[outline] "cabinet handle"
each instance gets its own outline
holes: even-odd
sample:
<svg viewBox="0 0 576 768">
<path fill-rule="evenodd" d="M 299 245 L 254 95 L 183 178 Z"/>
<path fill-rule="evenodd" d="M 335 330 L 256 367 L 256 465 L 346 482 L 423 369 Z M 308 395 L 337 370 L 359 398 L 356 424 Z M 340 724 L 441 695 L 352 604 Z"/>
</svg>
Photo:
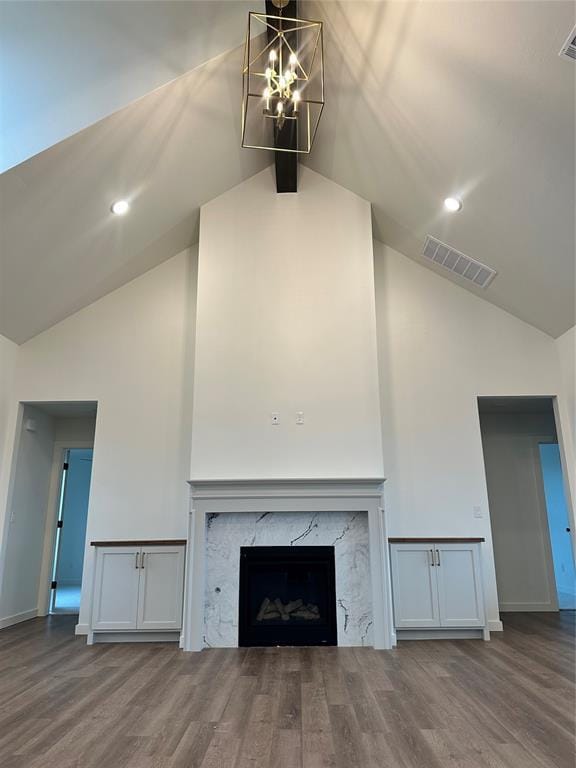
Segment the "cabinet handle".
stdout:
<svg viewBox="0 0 576 768">
<path fill-rule="evenodd" d="M 435 564 L 434 557 L 434 553 L 432 549 L 429 550 L 430 554 L 430 564 L 432 568 Z"/>
<path fill-rule="evenodd" d="M 147 553 L 143 552 L 141 554 L 140 566 L 143 570 L 144 568 L 144 564 L 145 554 Z"/>
<path fill-rule="evenodd" d="M 135 568 L 138 569 L 139 567 L 138 562 L 139 554 L 140 553 L 136 552 L 135 559 Z"/>
<path fill-rule="evenodd" d="M 439 567 L 441 565 L 440 558 L 440 554 L 438 548 L 436 551 L 437 561 L 436 565 Z"/>
</svg>

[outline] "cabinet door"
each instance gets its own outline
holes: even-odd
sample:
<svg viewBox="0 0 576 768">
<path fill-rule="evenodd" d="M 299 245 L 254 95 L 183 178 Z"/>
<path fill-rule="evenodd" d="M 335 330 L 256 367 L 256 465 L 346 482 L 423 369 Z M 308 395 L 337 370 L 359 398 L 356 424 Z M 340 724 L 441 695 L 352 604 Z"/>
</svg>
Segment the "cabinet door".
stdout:
<svg viewBox="0 0 576 768">
<path fill-rule="evenodd" d="M 438 587 L 441 627 L 481 627 L 485 625 L 482 580 L 480 565 L 479 549 L 477 544 L 441 544 L 435 546 L 437 562 L 436 573 L 438 581 Z"/>
<path fill-rule="evenodd" d="M 395 628 L 427 628 L 440 626 L 436 572 L 432 550 L 433 545 L 419 544 L 391 544 L 391 555 Z"/>
<path fill-rule="evenodd" d="M 95 576 L 91 626 L 93 630 L 131 630 L 136 628 L 139 582 L 138 559 L 140 548 L 132 545 L 132 547 L 107 547 L 97 548 Z"/>
<path fill-rule="evenodd" d="M 180 629 L 182 625 L 184 567 L 184 546 L 159 545 L 142 548 L 137 628 L 145 630 L 163 630 Z"/>
</svg>

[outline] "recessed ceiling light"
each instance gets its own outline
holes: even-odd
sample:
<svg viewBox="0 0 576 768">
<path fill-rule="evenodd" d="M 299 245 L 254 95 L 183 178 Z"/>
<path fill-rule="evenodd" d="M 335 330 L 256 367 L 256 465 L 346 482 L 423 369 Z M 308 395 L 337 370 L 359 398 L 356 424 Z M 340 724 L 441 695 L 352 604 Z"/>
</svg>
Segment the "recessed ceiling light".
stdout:
<svg viewBox="0 0 576 768">
<path fill-rule="evenodd" d="M 452 212 L 459 212 L 462 208 L 462 202 L 460 199 L 453 197 L 449 197 L 444 200 L 444 206 L 447 211 Z"/>
<path fill-rule="evenodd" d="M 130 207 L 128 201 L 124 200 L 119 200 L 114 202 L 111 206 L 111 211 L 116 215 L 120 215 L 120 216 L 124 215 L 129 211 Z"/>
</svg>

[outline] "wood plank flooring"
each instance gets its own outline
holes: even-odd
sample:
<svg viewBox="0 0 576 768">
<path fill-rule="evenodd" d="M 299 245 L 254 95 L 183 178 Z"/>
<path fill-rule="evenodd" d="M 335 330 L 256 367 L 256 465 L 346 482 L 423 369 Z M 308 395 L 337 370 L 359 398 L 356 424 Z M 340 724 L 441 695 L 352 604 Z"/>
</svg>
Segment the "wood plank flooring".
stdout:
<svg viewBox="0 0 576 768">
<path fill-rule="evenodd" d="M 494 634 L 492 642 L 470 641 L 403 642 L 394 652 L 339 648 L 210 649 L 199 654 L 184 654 L 171 644 L 87 645 L 73 634 L 76 617 L 62 616 L 34 620 L 0 632 L 0 766 L 9 768 L 349 768 L 574 768 L 574 611 L 557 614 L 510 614 L 504 617 L 506 632 Z"/>
</svg>

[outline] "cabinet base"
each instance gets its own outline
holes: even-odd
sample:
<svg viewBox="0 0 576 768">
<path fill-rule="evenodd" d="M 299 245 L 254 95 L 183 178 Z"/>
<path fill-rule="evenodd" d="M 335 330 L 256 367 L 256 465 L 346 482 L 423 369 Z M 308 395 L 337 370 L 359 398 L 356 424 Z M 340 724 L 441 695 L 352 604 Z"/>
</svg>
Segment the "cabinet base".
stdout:
<svg viewBox="0 0 576 768">
<path fill-rule="evenodd" d="M 97 643 L 125 643 L 144 642 L 148 643 L 153 642 L 179 642 L 181 630 L 173 631 L 155 631 L 147 632 L 143 631 L 125 632 L 112 631 L 108 632 L 103 631 L 95 632 L 88 632 L 87 639 L 87 644 L 90 645 Z"/>
<path fill-rule="evenodd" d="M 397 641 L 408 640 L 416 640 L 469 639 L 482 639 L 488 642 L 490 638 L 488 629 L 483 628 L 465 628 L 461 629 L 396 629 Z"/>
</svg>

